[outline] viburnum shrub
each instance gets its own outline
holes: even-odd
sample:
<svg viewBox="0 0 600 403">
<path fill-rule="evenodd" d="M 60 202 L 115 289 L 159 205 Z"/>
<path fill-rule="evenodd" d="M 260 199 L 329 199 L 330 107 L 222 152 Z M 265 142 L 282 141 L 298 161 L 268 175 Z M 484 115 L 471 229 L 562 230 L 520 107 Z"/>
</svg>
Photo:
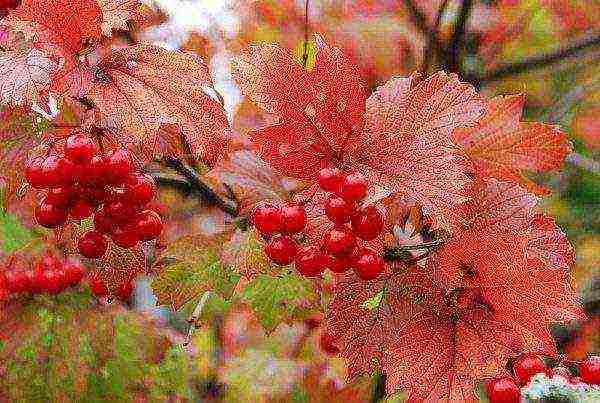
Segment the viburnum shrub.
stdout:
<svg viewBox="0 0 600 403">
<path fill-rule="evenodd" d="M 134 2 L 79 0 L 26 0 L 3 19 L 1 104 L 31 117 L 44 110 L 43 130 L 14 133 L 12 145 L 4 155 L 7 201 L 29 212 L 33 200 L 35 223 L 50 229 L 42 238 L 69 254 L 82 254 L 90 268 L 90 287 L 96 296 L 129 296 L 130 282 L 142 271 L 155 274 L 152 286 L 159 303 L 178 309 L 192 302 L 200 310 L 212 293 L 248 305 L 268 332 L 282 323 L 307 320 L 322 312 L 321 346 L 328 354 L 338 354 L 347 361 L 351 377 L 384 372 L 388 394 L 402 389 L 411 401 L 475 401 L 477 383 L 507 376 L 507 364 L 523 353 L 536 357 L 558 355 L 548 327 L 586 318 L 569 279 L 575 253 L 564 233 L 538 205 L 551 192 L 528 177 L 529 172 L 559 171 L 572 146 L 558 126 L 520 120 L 526 97 L 520 94 L 487 98 L 452 73 L 392 78 L 369 93 L 359 71 L 340 50 L 316 35 L 311 62 L 298 60 L 275 44 L 259 44 L 232 58 L 232 75 L 244 96 L 270 115 L 270 125 L 250 129 L 247 144 L 237 144 L 206 63 L 195 55 L 146 44 L 126 46 L 111 40 L 111 33 L 138 15 Z M 153 211 L 156 184 L 146 170 L 161 178 L 160 184 L 180 186 L 202 200 L 203 211 L 197 215 Z M 488 384 L 489 396 L 515 397 L 517 382 L 504 379 Z M 543 367 L 538 360 L 514 362 L 515 374 L 522 383 Z M 598 374 L 593 364 L 581 364 L 581 379 L 593 382 Z M 7 280 L 0 276 L 0 295 L 6 294 Z"/>
</svg>

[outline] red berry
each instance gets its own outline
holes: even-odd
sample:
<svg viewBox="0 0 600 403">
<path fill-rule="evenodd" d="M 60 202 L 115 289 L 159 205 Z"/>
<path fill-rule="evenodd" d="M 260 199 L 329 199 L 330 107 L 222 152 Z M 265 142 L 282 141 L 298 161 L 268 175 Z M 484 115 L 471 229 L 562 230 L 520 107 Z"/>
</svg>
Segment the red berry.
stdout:
<svg viewBox="0 0 600 403">
<path fill-rule="evenodd" d="M 323 315 L 321 314 L 314 314 L 305 320 L 304 323 L 308 329 L 309 330 L 314 330 L 320 326 L 322 326 L 321 325 L 323 321 Z"/>
<path fill-rule="evenodd" d="M 324 190 L 328 192 L 337 192 L 340 188 L 343 178 L 341 171 L 337 168 L 324 168 L 319 171 L 317 179 L 320 187 Z"/>
<path fill-rule="evenodd" d="M 282 228 L 282 218 L 281 209 L 275 205 L 270 203 L 266 203 L 256 207 L 252 215 L 252 223 L 261 234 L 265 235 L 269 235 L 280 232 Z"/>
<path fill-rule="evenodd" d="M 68 138 L 65 145 L 65 154 L 68 159 L 74 163 L 79 165 L 88 163 L 97 152 L 97 147 L 91 138 L 82 134 L 75 134 Z"/>
<path fill-rule="evenodd" d="M 269 259 L 278 265 L 285 266 L 291 264 L 297 253 L 297 244 L 292 237 L 279 235 L 272 238 L 265 247 L 265 252 Z"/>
<path fill-rule="evenodd" d="M 539 373 L 544 373 L 547 371 L 547 367 L 542 359 L 538 355 L 531 353 L 525 353 L 518 357 L 515 361 L 513 366 L 513 370 L 517 379 L 521 385 L 527 384 L 533 376 Z"/>
<path fill-rule="evenodd" d="M 43 257 L 40 263 L 40 266 L 41 264 L 43 270 L 49 270 L 53 269 L 57 270 L 61 268 L 62 265 L 60 261 L 50 253 L 46 253 Z"/>
<path fill-rule="evenodd" d="M 46 158 L 43 163 L 41 168 L 42 170 L 42 174 L 46 177 L 46 181 L 49 186 L 47 187 L 59 187 L 72 184 L 74 180 L 74 167 L 73 163 L 66 159 L 57 155 L 51 155 Z"/>
<path fill-rule="evenodd" d="M 108 171 L 107 164 L 104 158 L 99 155 L 95 155 L 88 163 L 76 167 L 76 172 L 75 176 L 80 184 L 87 187 L 102 187 L 108 182 Z"/>
<path fill-rule="evenodd" d="M 108 196 L 108 192 L 105 188 L 101 186 L 95 187 L 85 187 L 81 189 L 81 197 L 93 205 L 96 206 L 103 203 L 107 200 Z"/>
<path fill-rule="evenodd" d="M 355 272 L 362 280 L 371 280 L 376 278 L 383 272 L 385 265 L 383 258 L 373 250 L 366 248 L 361 248 L 355 255 L 354 266 Z"/>
<path fill-rule="evenodd" d="M 115 244 L 123 248 L 131 248 L 135 246 L 140 240 L 137 233 L 131 228 L 128 225 L 127 228 L 123 228 L 117 227 L 111 235 L 111 238 Z"/>
<path fill-rule="evenodd" d="M 29 160 L 26 165 L 25 170 L 25 177 L 28 183 L 35 188 L 41 189 L 49 187 L 47 179 L 43 172 L 42 167 L 44 161 L 44 157 L 37 157 Z"/>
<path fill-rule="evenodd" d="M 37 276 L 37 270 L 27 269 L 26 268 L 25 273 L 25 274 L 27 278 L 28 289 L 25 291 L 32 294 L 36 294 L 40 292 L 41 292 L 41 290 Z"/>
<path fill-rule="evenodd" d="M 589 356 L 579 364 L 579 368 L 580 376 L 583 382 L 590 384 L 596 385 L 600 385 L 600 356 Z"/>
<path fill-rule="evenodd" d="M 106 213 L 104 209 L 101 209 L 94 214 L 94 224 L 95 230 L 103 234 L 108 234 L 112 233 L 115 225 L 110 217 Z"/>
<path fill-rule="evenodd" d="M 53 270 L 45 270 L 42 275 L 43 283 L 42 291 L 51 294 L 58 294 L 66 289 L 67 285 L 65 279 L 65 274 L 63 270 L 51 269 Z"/>
<path fill-rule="evenodd" d="M 295 260 L 295 266 L 297 271 L 301 274 L 308 277 L 314 277 L 319 275 L 330 266 L 331 261 L 330 257 L 325 254 L 316 247 L 312 246 L 298 250 Z"/>
<path fill-rule="evenodd" d="M 167 205 L 161 202 L 153 201 L 152 201 L 146 205 L 146 209 L 151 210 L 155 212 L 161 216 L 161 218 L 162 218 L 166 217 L 168 213 L 168 209 Z"/>
<path fill-rule="evenodd" d="M 360 238 L 368 241 L 377 238 L 383 230 L 384 226 L 384 218 L 382 213 L 374 206 L 369 206 L 361 211 L 352 218 L 352 227 L 355 234 Z"/>
<path fill-rule="evenodd" d="M 89 231 L 80 238 L 78 242 L 78 249 L 81 255 L 90 259 L 95 259 L 99 258 L 104 255 L 108 247 L 107 238 L 98 231 Z"/>
<path fill-rule="evenodd" d="M 520 403 L 520 389 L 514 380 L 509 377 L 503 377 L 494 379 L 488 382 L 486 386 L 488 397 L 490 403 Z"/>
<path fill-rule="evenodd" d="M 290 206 L 285 206 L 281 209 L 282 225 L 282 232 L 291 234 L 300 232 L 304 229 L 306 225 L 307 219 L 306 213 L 304 207 L 299 205 L 288 205 Z"/>
<path fill-rule="evenodd" d="M 352 202 L 348 202 L 344 199 L 338 196 L 332 195 L 326 200 L 325 206 L 325 212 L 329 220 L 339 225 L 349 222 L 351 218 L 356 212 L 356 205 Z"/>
<path fill-rule="evenodd" d="M 154 179 L 148 175 L 139 174 L 133 175 L 126 179 L 125 186 L 126 193 L 125 194 L 125 200 L 133 204 L 144 205 L 151 201 L 156 196 L 157 188 Z"/>
<path fill-rule="evenodd" d="M 351 256 L 339 256 L 341 257 L 332 258 L 331 263 L 329 269 L 334 273 L 344 273 L 350 269 L 353 265 L 353 260 Z"/>
<path fill-rule="evenodd" d="M 83 278 L 85 274 L 85 268 L 82 263 L 77 260 L 73 259 L 69 259 L 65 262 L 63 270 L 65 271 L 66 280 L 69 286 L 75 286 L 80 283 Z"/>
<path fill-rule="evenodd" d="M 105 285 L 103 281 L 101 279 L 97 277 L 93 277 L 88 280 L 92 294 L 96 296 L 97 297 L 103 297 L 108 295 L 108 290 Z"/>
<path fill-rule="evenodd" d="M 123 149 L 118 149 L 110 153 L 107 159 L 106 164 L 107 171 L 109 182 L 112 184 L 117 184 L 121 183 L 129 176 L 133 169 L 133 165 L 130 154 L 127 150 Z"/>
<path fill-rule="evenodd" d="M 30 288 L 30 279 L 27 274 L 25 269 L 21 268 L 14 268 L 9 270 L 5 273 L 6 287 L 10 293 L 20 293 L 27 292 Z"/>
<path fill-rule="evenodd" d="M 72 205 L 69 211 L 69 214 L 72 219 L 77 221 L 82 220 L 91 216 L 94 212 L 95 206 L 91 204 L 87 200 L 83 199 L 79 199 Z"/>
<path fill-rule="evenodd" d="M 123 223 L 132 220 L 135 216 L 138 210 L 138 206 L 122 200 L 119 199 L 112 201 L 105 205 L 104 209 L 107 215 L 119 223 Z"/>
<path fill-rule="evenodd" d="M 162 232 L 163 228 L 162 220 L 160 216 L 155 212 L 150 210 L 145 210 L 140 213 L 136 217 L 134 226 L 134 230 L 137 234 L 138 238 L 143 241 L 149 241 L 158 238 Z"/>
<path fill-rule="evenodd" d="M 75 193 L 74 188 L 70 186 L 64 186 L 66 187 L 51 188 L 47 193 L 44 199 L 44 202 L 59 207 L 65 207 L 72 203 Z"/>
<path fill-rule="evenodd" d="M 47 228 L 53 229 L 65 224 L 67 217 L 67 212 L 65 208 L 42 202 L 36 207 L 34 211 L 34 215 L 38 224 Z"/>
<path fill-rule="evenodd" d="M 337 256 L 344 255 L 349 253 L 353 250 L 356 245 L 356 238 L 352 232 L 348 228 L 344 227 L 338 227 L 330 229 L 325 235 L 324 242 L 326 250 L 331 254 Z"/>
<path fill-rule="evenodd" d="M 334 345 L 334 340 L 332 336 L 324 330 L 321 333 L 320 341 L 320 345 L 323 351 L 329 355 L 337 355 L 340 351 L 338 347 Z"/>
<path fill-rule="evenodd" d="M 367 183 L 365 177 L 360 173 L 355 173 L 353 174 L 349 174 L 345 176 L 341 185 L 339 193 L 341 197 L 350 202 L 362 200 L 366 196 L 367 188 Z"/>
<path fill-rule="evenodd" d="M 128 281 L 123 283 L 118 287 L 116 291 L 116 295 L 121 301 L 128 302 L 131 298 L 134 289 L 134 285 L 132 281 Z"/>
</svg>

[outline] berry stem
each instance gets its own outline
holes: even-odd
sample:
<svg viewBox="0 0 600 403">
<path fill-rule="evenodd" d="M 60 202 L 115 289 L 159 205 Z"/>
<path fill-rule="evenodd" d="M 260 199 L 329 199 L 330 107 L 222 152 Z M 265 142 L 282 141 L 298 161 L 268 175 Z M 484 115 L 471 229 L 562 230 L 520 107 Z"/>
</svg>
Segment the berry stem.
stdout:
<svg viewBox="0 0 600 403">
<path fill-rule="evenodd" d="M 189 324 L 187 335 L 185 340 L 184 345 L 185 346 L 189 345 L 195 329 L 200 328 L 200 324 L 198 322 L 203 309 L 211 295 L 211 291 L 209 290 L 204 292 L 194 310 L 190 316 L 187 320 Z"/>
<path fill-rule="evenodd" d="M 407 245 L 391 248 L 386 249 L 384 253 L 384 259 L 388 261 L 404 261 L 412 259 L 412 255 L 408 252 L 413 251 L 426 249 L 430 250 L 444 244 L 445 238 L 436 240 L 415 245 Z"/>
<path fill-rule="evenodd" d="M 222 198 L 208 185 L 204 182 L 198 173 L 192 168 L 176 157 L 167 156 L 162 159 L 162 163 L 166 166 L 173 169 L 182 175 L 188 180 L 191 187 L 199 192 L 204 200 L 212 205 L 216 206 L 226 213 L 234 217 L 238 216 L 237 207 L 234 202 Z"/>
</svg>

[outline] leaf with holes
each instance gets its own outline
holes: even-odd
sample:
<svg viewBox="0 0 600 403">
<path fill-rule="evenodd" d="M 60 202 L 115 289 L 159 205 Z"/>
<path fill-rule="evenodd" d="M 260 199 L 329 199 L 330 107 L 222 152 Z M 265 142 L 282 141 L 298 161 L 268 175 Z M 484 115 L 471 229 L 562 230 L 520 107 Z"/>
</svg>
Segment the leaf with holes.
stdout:
<svg viewBox="0 0 600 403">
<path fill-rule="evenodd" d="M 548 194 L 548 190 L 524 176 L 523 171 L 544 172 L 559 170 L 564 162 L 565 158 L 572 150 L 571 145 L 565 133 L 561 131 L 555 126 L 534 122 L 520 122 L 525 99 L 522 95 L 496 97 L 489 101 L 486 113 L 481 118 L 476 125 L 467 129 L 457 130 L 454 134 L 455 138 L 465 149 L 467 155 L 473 163 L 478 174 L 484 177 L 492 177 L 517 183 L 538 194 Z"/>
<path fill-rule="evenodd" d="M 284 274 L 280 276 L 259 275 L 246 285 L 240 296 L 241 300 L 250 306 L 266 331 L 270 333 L 281 323 L 290 323 L 307 318 L 317 309 L 318 299 L 314 285 L 311 281 L 303 277 L 292 274 Z"/>
</svg>

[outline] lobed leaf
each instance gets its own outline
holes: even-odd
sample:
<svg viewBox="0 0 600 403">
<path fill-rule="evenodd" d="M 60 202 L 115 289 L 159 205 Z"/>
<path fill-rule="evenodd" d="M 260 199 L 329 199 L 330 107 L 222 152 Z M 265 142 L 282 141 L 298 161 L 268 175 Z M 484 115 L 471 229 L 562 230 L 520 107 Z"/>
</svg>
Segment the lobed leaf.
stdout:
<svg viewBox="0 0 600 403">
<path fill-rule="evenodd" d="M 138 0 L 97 0 L 102 11 L 103 18 L 102 29 L 102 35 L 111 36 L 113 30 L 118 29 L 127 30 L 127 23 L 134 15 L 140 4 Z"/>
</svg>

